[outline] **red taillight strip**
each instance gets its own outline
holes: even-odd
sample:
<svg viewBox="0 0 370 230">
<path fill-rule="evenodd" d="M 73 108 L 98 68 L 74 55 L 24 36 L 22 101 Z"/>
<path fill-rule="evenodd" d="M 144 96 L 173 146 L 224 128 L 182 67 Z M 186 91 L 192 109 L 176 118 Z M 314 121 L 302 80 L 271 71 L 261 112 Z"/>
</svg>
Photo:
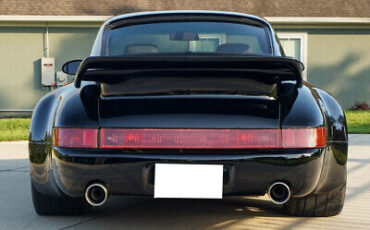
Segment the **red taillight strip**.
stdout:
<svg viewBox="0 0 370 230">
<path fill-rule="evenodd" d="M 69 128 L 54 128 L 53 133 L 53 142 L 54 146 L 58 147 L 79 148 L 97 148 L 98 146 L 98 130 L 96 129 L 91 129 Z"/>
<path fill-rule="evenodd" d="M 55 147 L 82 148 L 98 148 L 98 137 L 100 141 L 100 148 L 105 149 L 258 149 L 321 148 L 326 146 L 326 130 L 323 126 L 319 128 L 298 128 L 276 129 L 108 129 L 104 128 L 100 130 L 100 136 L 97 129 L 61 128 L 54 128 L 53 141 Z"/>
<path fill-rule="evenodd" d="M 326 130 L 323 126 L 319 128 L 294 128 L 282 129 L 282 148 L 318 148 L 325 147 L 326 143 Z"/>
<path fill-rule="evenodd" d="M 279 129 L 196 129 L 101 129 L 100 134 L 100 148 L 135 148 L 178 149 L 178 148 L 185 149 L 241 149 L 280 148 L 281 135 Z"/>
</svg>

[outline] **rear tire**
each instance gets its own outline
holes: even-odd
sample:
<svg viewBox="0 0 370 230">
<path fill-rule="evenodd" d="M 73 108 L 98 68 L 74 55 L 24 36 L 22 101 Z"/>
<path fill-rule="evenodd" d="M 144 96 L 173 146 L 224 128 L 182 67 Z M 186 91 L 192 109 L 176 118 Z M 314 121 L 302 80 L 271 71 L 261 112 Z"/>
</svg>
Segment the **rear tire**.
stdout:
<svg viewBox="0 0 370 230">
<path fill-rule="evenodd" d="M 342 210 L 345 198 L 346 188 L 346 183 L 340 189 L 330 192 L 326 193 L 314 194 L 310 194 L 304 197 L 294 198 L 293 196 L 284 206 L 285 210 L 291 215 L 298 216 L 311 217 L 323 217 L 332 216 L 340 214 L 341 210 Z"/>
<path fill-rule="evenodd" d="M 32 198 L 35 211 L 39 215 L 78 215 L 83 213 L 87 210 L 88 206 L 87 202 L 82 198 L 75 198 L 64 195 L 60 197 L 54 196 L 49 196 L 45 194 L 38 191 L 31 182 L 32 194 Z"/>
</svg>

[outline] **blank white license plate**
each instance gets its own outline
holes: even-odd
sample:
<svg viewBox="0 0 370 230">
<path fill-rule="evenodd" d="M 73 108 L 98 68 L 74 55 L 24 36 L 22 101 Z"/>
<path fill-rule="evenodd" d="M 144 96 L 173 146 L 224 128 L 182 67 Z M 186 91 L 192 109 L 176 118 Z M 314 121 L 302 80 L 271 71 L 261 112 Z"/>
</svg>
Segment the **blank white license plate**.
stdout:
<svg viewBox="0 0 370 230">
<path fill-rule="evenodd" d="M 194 198 L 217 199 L 222 199 L 223 179 L 223 165 L 214 165 L 192 164 L 161 164 L 155 164 L 154 198 Z"/>
</svg>

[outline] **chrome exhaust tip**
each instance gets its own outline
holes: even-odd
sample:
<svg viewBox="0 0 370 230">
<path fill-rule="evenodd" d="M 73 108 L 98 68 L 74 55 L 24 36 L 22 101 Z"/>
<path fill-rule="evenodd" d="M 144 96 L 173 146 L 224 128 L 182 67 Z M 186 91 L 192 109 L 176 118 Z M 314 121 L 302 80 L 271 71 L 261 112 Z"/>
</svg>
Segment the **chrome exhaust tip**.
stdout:
<svg viewBox="0 0 370 230">
<path fill-rule="evenodd" d="M 289 186 L 286 183 L 282 182 L 275 182 L 270 186 L 268 190 L 268 194 L 273 203 L 278 204 L 283 204 L 287 202 L 290 198 L 291 194 Z"/>
<path fill-rule="evenodd" d="M 108 191 L 105 185 L 99 183 L 95 183 L 88 186 L 85 192 L 85 198 L 88 203 L 93 206 L 99 206 L 103 205 L 106 201 L 108 197 Z"/>
</svg>

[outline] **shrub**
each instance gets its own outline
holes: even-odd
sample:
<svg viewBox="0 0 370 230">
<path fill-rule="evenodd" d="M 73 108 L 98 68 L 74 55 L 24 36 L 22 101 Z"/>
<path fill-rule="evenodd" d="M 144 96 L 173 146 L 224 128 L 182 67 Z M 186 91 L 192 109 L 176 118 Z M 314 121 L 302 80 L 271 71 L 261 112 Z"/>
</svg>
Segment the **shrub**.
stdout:
<svg viewBox="0 0 370 230">
<path fill-rule="evenodd" d="M 361 103 L 357 101 L 355 101 L 355 104 L 348 109 L 353 110 L 370 110 L 370 106 L 366 103 L 365 102 Z"/>
</svg>

